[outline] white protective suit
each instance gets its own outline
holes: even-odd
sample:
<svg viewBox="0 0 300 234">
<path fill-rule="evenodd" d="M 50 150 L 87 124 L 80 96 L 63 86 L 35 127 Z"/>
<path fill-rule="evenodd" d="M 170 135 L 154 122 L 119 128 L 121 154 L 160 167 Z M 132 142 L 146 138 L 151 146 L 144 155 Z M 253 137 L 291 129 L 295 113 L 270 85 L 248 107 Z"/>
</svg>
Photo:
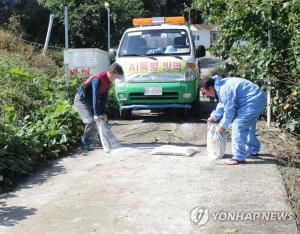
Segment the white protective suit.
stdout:
<svg viewBox="0 0 300 234">
<path fill-rule="evenodd" d="M 220 120 L 220 126 L 226 129 L 229 127 L 230 123 L 232 123 L 232 149 L 233 159 L 240 160 L 245 160 L 248 154 L 256 155 L 260 149 L 260 143 L 256 136 L 256 121 L 265 108 L 267 101 L 265 93 L 255 84 L 248 80 L 240 78 L 233 77 L 221 79 L 221 77 L 217 75 L 212 78 L 215 79 L 215 83 L 214 87 L 219 101 L 215 111 L 211 112 L 211 116 L 216 121 Z"/>
</svg>

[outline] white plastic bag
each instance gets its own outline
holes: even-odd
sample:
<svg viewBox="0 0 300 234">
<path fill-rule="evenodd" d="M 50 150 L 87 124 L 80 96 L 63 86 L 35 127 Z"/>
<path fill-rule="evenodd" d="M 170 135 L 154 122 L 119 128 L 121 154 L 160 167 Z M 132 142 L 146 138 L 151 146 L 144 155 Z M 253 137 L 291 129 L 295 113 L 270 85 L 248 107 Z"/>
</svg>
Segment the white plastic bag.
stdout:
<svg viewBox="0 0 300 234">
<path fill-rule="evenodd" d="M 221 134 L 217 131 L 216 124 L 212 123 L 209 123 L 208 125 L 207 138 L 207 149 L 208 157 L 210 157 L 212 159 L 220 159 L 224 156 L 225 152 L 226 144 L 226 133 Z"/>
<path fill-rule="evenodd" d="M 195 147 L 184 147 L 172 145 L 163 145 L 161 146 L 156 148 L 150 152 L 150 154 L 155 155 L 167 155 L 184 156 L 190 156 L 197 152 L 197 148 Z"/>
<path fill-rule="evenodd" d="M 114 135 L 105 121 L 101 120 L 97 122 L 97 124 L 101 141 L 103 148 L 105 152 L 110 152 L 112 149 L 119 148 L 121 145 L 117 138 Z"/>
</svg>

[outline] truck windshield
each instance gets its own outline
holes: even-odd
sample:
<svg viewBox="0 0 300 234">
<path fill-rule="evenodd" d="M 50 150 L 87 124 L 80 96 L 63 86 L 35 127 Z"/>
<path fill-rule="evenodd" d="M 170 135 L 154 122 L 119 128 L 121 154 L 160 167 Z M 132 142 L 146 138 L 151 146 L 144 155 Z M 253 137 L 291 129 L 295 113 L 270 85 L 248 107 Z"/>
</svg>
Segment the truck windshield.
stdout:
<svg viewBox="0 0 300 234">
<path fill-rule="evenodd" d="M 119 56 L 140 56 L 163 55 L 185 55 L 190 54 L 190 41 L 186 30 L 180 29 L 154 29 L 152 30 L 144 30 L 128 32 L 124 35 L 119 51 Z"/>
</svg>

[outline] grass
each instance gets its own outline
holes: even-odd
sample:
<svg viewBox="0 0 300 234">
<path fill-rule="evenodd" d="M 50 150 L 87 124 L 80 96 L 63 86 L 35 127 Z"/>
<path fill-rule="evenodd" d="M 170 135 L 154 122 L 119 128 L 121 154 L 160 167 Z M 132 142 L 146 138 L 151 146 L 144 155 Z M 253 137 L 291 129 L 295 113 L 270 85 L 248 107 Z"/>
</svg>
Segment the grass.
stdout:
<svg viewBox="0 0 300 234">
<path fill-rule="evenodd" d="M 300 150 L 299 145 L 300 139 L 298 135 L 292 134 L 282 129 L 277 128 L 273 125 L 271 129 L 266 128 L 264 121 L 258 125 L 258 133 L 262 141 L 268 149 L 272 149 L 272 153 L 277 161 L 278 163 L 278 168 L 281 174 L 284 185 L 287 193 L 288 200 L 292 208 L 292 211 L 294 215 L 298 230 L 300 230 L 300 165 Z"/>
</svg>

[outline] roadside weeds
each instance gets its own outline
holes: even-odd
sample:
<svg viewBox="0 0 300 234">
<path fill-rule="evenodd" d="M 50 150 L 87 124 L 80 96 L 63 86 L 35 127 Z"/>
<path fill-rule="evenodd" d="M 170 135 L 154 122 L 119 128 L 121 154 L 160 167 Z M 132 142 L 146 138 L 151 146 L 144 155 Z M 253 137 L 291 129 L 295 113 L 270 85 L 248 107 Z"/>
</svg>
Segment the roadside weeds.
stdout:
<svg viewBox="0 0 300 234">
<path fill-rule="evenodd" d="M 281 174 L 282 178 L 287 194 L 288 200 L 292 208 L 292 210 L 297 226 L 299 232 L 300 230 L 300 150 L 299 145 L 300 141 L 300 137 L 273 126 L 270 130 L 263 126 L 264 122 L 258 124 L 257 131 L 263 143 L 270 149 L 272 154 L 277 162 L 278 168 Z"/>
</svg>

